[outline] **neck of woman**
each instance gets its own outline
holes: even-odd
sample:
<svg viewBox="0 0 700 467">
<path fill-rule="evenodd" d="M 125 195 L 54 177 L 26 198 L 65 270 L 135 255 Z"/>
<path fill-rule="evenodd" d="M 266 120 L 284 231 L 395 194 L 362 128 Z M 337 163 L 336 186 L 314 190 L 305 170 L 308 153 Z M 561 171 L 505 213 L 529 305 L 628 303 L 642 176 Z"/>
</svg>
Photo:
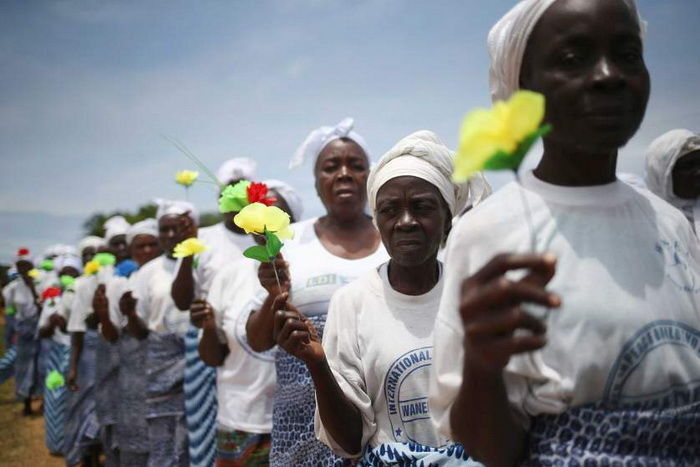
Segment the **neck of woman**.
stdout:
<svg viewBox="0 0 700 467">
<path fill-rule="evenodd" d="M 421 295 L 426 293 L 433 289 L 439 280 L 439 268 L 436 254 L 420 265 L 403 266 L 391 259 L 388 266 L 388 277 L 391 287 L 398 292 L 407 295 Z"/>
<path fill-rule="evenodd" d="M 617 150 L 594 152 L 588 152 L 569 146 L 550 141 L 544 141 L 544 154 L 533 173 L 539 179 L 550 184 L 575 187 L 601 185 L 615 182 L 616 176 Z"/>
</svg>

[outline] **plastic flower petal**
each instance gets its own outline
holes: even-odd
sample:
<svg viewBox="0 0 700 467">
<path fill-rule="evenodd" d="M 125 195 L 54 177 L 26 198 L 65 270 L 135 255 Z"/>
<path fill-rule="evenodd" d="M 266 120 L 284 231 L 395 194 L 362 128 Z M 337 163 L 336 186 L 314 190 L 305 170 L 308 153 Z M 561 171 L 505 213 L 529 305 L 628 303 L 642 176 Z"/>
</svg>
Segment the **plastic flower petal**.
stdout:
<svg viewBox="0 0 700 467">
<path fill-rule="evenodd" d="M 99 262 L 95 259 L 92 260 L 85 264 L 83 273 L 87 276 L 96 274 L 101 268 L 102 267 Z"/>
<path fill-rule="evenodd" d="M 46 271 L 52 271 L 54 267 L 54 261 L 50 259 L 46 259 L 41 262 L 40 267 L 42 269 Z"/>
<path fill-rule="evenodd" d="M 239 227 L 243 229 L 246 233 L 250 233 L 262 235 L 267 231 L 275 234 L 280 238 L 288 239 L 293 237 L 293 230 L 289 227 L 290 221 L 290 217 L 287 213 L 275 206 L 267 206 L 262 203 L 252 203 L 241 210 L 234 218 L 234 223 Z"/>
<path fill-rule="evenodd" d="M 268 188 L 266 184 L 256 182 L 252 182 L 247 189 L 247 193 L 248 203 L 252 203 L 259 202 L 268 206 L 272 205 L 278 200 L 275 198 L 268 198 Z"/>
<path fill-rule="evenodd" d="M 173 257 L 177 258 L 181 258 L 195 255 L 201 253 L 209 248 L 201 242 L 197 237 L 193 237 L 183 241 L 179 243 L 175 246 L 174 251 Z"/>
<path fill-rule="evenodd" d="M 51 370 L 46 377 L 45 382 L 46 387 L 50 390 L 54 390 L 64 386 L 65 382 L 64 376 L 60 372 L 56 370 Z"/>
<path fill-rule="evenodd" d="M 62 287 L 67 288 L 71 286 L 75 283 L 75 278 L 69 275 L 61 275 L 59 279 L 60 282 Z"/>
<path fill-rule="evenodd" d="M 43 301 L 61 296 L 62 290 L 58 287 L 53 286 L 55 287 L 49 287 L 44 290 L 41 295 L 41 297 L 42 301 Z"/>
<path fill-rule="evenodd" d="M 40 277 L 40 273 L 39 270 L 35 269 L 31 269 L 27 274 L 30 278 L 34 279 L 38 279 Z"/>
<path fill-rule="evenodd" d="M 187 170 L 183 170 L 176 173 L 175 178 L 176 182 L 181 185 L 188 187 L 192 185 L 198 178 L 199 174 L 197 171 Z"/>
<path fill-rule="evenodd" d="M 243 180 L 233 185 L 227 186 L 221 193 L 219 200 L 219 210 L 221 213 L 236 212 L 240 211 L 249 204 L 248 197 L 248 188 L 251 184 L 251 181 Z"/>
<path fill-rule="evenodd" d="M 544 117 L 545 107 L 544 95 L 530 91 L 522 90 L 515 92 L 507 102 L 497 101 L 492 109 L 477 109 L 469 113 L 462 123 L 459 146 L 455 160 L 454 180 L 458 182 L 465 181 L 475 172 L 481 170 L 517 169 L 525 155 L 537 138 L 550 130 L 548 125 L 540 127 Z"/>
<path fill-rule="evenodd" d="M 93 258 L 93 260 L 97 261 L 101 266 L 114 265 L 116 262 L 116 258 L 113 254 L 104 252 L 102 253 L 97 253 Z"/>
<path fill-rule="evenodd" d="M 5 315 L 10 316 L 14 315 L 16 312 L 16 308 L 13 306 L 7 306 L 5 309 Z"/>
</svg>

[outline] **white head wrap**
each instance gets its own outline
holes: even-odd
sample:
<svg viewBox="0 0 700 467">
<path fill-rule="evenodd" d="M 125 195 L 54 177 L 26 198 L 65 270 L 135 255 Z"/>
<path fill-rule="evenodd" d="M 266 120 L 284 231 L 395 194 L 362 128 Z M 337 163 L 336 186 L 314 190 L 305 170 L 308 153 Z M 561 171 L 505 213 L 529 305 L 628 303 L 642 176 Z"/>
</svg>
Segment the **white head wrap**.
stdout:
<svg viewBox="0 0 700 467">
<path fill-rule="evenodd" d="M 185 201 L 161 199 L 154 199 L 158 207 L 156 217 L 158 220 L 162 217 L 168 215 L 179 215 L 187 213 L 192 220 L 198 225 L 198 213 L 194 205 Z"/>
<path fill-rule="evenodd" d="M 275 190 L 286 202 L 291 210 L 291 214 L 295 221 L 300 221 L 303 213 L 303 200 L 292 186 L 280 180 L 270 179 L 263 182 L 271 189 Z"/>
<path fill-rule="evenodd" d="M 58 274 L 64 267 L 71 267 L 75 269 L 80 273 L 82 273 L 83 267 L 81 258 L 76 255 L 70 254 L 64 254 L 58 256 L 55 261 L 55 270 Z"/>
<path fill-rule="evenodd" d="M 308 135 L 304 141 L 296 150 L 290 162 L 289 169 L 293 169 L 302 165 L 306 159 L 311 159 L 315 161 L 327 144 L 337 139 L 344 138 L 350 139 L 359 145 L 363 150 L 369 160 L 369 153 L 366 142 L 362 136 L 353 131 L 354 123 L 354 119 L 349 117 L 344 119 L 335 126 L 322 126 L 314 130 Z"/>
<path fill-rule="evenodd" d="M 488 35 L 487 45 L 491 60 L 489 70 L 489 84 L 493 101 L 508 99 L 512 93 L 519 89 L 519 85 L 522 62 L 530 35 L 539 20 L 545 12 L 556 0 L 523 0 L 518 3 L 493 26 Z M 646 27 L 646 23 L 640 19 L 634 0 L 623 0 L 635 14 L 640 26 L 640 31 L 643 38 Z"/>
<path fill-rule="evenodd" d="M 372 214 L 376 209 L 376 199 L 378 191 L 385 183 L 394 178 L 402 176 L 412 176 L 426 180 L 437 188 L 446 202 L 453 217 L 461 212 L 468 202 L 480 201 L 490 193 L 490 187 L 483 178 L 479 179 L 479 186 L 471 186 L 472 182 L 455 184 L 452 179 L 454 152 L 447 148 L 435 133 L 427 130 L 423 130 L 414 133 L 402 139 L 380 159 L 370 173 L 367 184 L 368 198 Z M 486 188 L 488 193 L 484 192 Z"/>
<path fill-rule="evenodd" d="M 224 184 L 228 184 L 230 181 L 243 179 L 248 180 L 253 180 L 255 177 L 255 172 L 257 164 L 254 160 L 247 158 L 232 158 L 223 163 L 217 171 L 217 177 L 220 183 Z"/>
<path fill-rule="evenodd" d="M 652 142 L 646 153 L 646 182 L 649 190 L 684 212 L 687 216 L 691 213 L 696 233 L 700 233 L 700 198 L 693 200 L 678 198 L 673 191 L 672 172 L 676 163 L 682 156 L 700 149 L 700 136 L 686 129 L 676 129 L 668 132 L 659 137 Z"/>
<path fill-rule="evenodd" d="M 156 219 L 152 218 L 148 218 L 141 221 L 135 223 L 129 227 L 126 234 L 127 244 L 130 245 L 137 235 L 149 235 L 157 237 L 158 235 L 158 225 Z"/>
<path fill-rule="evenodd" d="M 111 218 L 104 222 L 105 236 L 105 240 L 108 244 L 110 240 L 116 236 L 125 234 L 130 225 L 124 217 L 118 215 Z"/>
<path fill-rule="evenodd" d="M 83 250 L 89 247 L 96 249 L 106 244 L 103 238 L 96 236 L 87 236 L 79 241 L 78 246 L 78 250 L 81 255 Z"/>
</svg>

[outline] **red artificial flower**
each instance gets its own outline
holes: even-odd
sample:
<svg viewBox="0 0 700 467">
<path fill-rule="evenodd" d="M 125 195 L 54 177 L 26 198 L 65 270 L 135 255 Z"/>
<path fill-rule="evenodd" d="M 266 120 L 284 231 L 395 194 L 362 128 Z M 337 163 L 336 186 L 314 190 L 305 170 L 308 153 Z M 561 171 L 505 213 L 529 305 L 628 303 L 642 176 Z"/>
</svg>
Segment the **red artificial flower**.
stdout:
<svg viewBox="0 0 700 467">
<path fill-rule="evenodd" d="M 58 297 L 61 295 L 61 289 L 58 287 L 53 286 L 55 287 L 50 287 L 44 290 L 41 295 L 42 300 L 46 300 Z"/>
<path fill-rule="evenodd" d="M 275 198 L 267 198 L 268 188 L 266 184 L 256 182 L 252 182 L 247 189 L 248 202 L 252 204 L 253 203 L 257 202 L 270 206 L 274 204 L 278 200 Z"/>
<path fill-rule="evenodd" d="M 30 254 L 30 253 L 29 249 L 22 247 L 24 248 L 20 248 L 17 253 L 18 256 L 25 256 Z"/>
</svg>

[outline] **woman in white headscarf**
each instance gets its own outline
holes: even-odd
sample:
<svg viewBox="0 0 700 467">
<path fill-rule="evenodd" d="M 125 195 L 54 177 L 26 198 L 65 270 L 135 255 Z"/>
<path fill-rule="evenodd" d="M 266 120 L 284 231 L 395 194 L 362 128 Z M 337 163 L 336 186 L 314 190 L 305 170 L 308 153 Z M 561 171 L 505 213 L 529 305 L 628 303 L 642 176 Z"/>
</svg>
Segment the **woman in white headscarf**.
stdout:
<svg viewBox="0 0 700 467">
<path fill-rule="evenodd" d="M 492 28 L 488 40 L 491 57 L 491 88 L 494 99 L 506 99 L 520 87 L 543 94 L 546 101 L 545 119 L 553 129 L 543 140 L 544 153 L 535 170 L 521 173 L 522 187 L 512 182 L 456 223 L 447 246 L 444 290 L 436 322 L 430 397 L 431 414 L 443 434 L 463 443 L 470 456 L 489 465 L 624 464 L 694 465 L 700 457 L 700 404 L 697 397 L 700 363 L 696 344 L 700 335 L 700 251 L 682 214 L 646 190 L 638 190 L 617 179 L 615 174 L 618 151 L 633 136 L 643 119 L 651 85 L 643 56 L 643 25 L 633 0 L 523 0 Z M 525 197 L 534 229 L 534 249 L 521 197 Z"/>
<path fill-rule="evenodd" d="M 40 349 L 40 343 L 37 337 L 38 322 L 41 310 L 40 298 L 35 280 L 30 273 L 33 269 L 33 263 L 29 250 L 23 248 L 18 251 L 15 261 L 15 265 L 19 274 L 19 278 L 13 281 L 3 290 L 3 294 L 6 306 L 11 307 L 15 310 L 14 319 L 17 355 L 14 366 L 15 385 L 17 397 L 24 402 L 23 415 L 32 415 L 31 398 L 41 394 L 43 385 L 39 378 L 40 374 L 38 360 Z"/>
<path fill-rule="evenodd" d="M 294 224 L 295 240 L 286 244 L 283 254 L 276 262 L 283 290 L 288 291 L 288 303 L 301 309 L 322 335 L 329 300 L 335 290 L 386 260 L 386 252 L 381 243 L 378 232 L 366 212 L 366 185 L 369 172 L 369 158 L 364 139 L 353 130 L 353 119 L 347 119 L 333 127 L 322 127 L 311 132 L 294 155 L 293 165 L 300 165 L 305 159 L 313 163 L 316 190 L 326 209 L 326 215 Z M 313 416 L 315 405 L 311 376 L 303 363 L 285 352 L 275 352 L 277 384 L 273 410 L 272 443 L 270 462 L 275 465 L 333 465 L 344 461 L 314 437 Z M 270 263 L 263 263 L 257 272 L 262 286 L 256 294 L 246 329 L 249 344 L 256 352 L 271 350 L 276 344 L 274 336 L 275 314 L 272 304 L 280 292 Z"/>
<path fill-rule="evenodd" d="M 178 310 L 171 296 L 171 286 L 177 269 L 177 260 L 173 257 L 175 246 L 183 240 L 180 230 L 181 216 L 187 215 L 195 225 L 198 221 L 196 208 L 189 202 L 158 199 L 157 213 L 159 246 L 164 254 L 144 264 L 129 285 L 129 290 L 120 300 L 120 309 L 127 317 L 126 327 L 129 333 L 141 340 L 147 339 L 145 364 L 147 389 L 145 396 L 149 444 L 148 465 L 190 466 L 189 445 L 185 405 L 185 336 L 189 327 L 189 315 Z"/>
<path fill-rule="evenodd" d="M 369 176 L 367 187 L 370 208 L 390 259 L 336 292 L 331 299 L 322 345 L 313 324 L 291 306 L 291 311 L 281 311 L 276 330 L 278 346 L 305 362 L 315 385 L 317 405 L 315 423 L 317 436 L 338 454 L 347 458 L 362 458 L 361 465 L 387 465 L 397 458 L 410 465 L 464 465 L 469 463 L 463 448 L 440 436 L 430 420 L 427 404 L 428 378 L 432 352 L 432 332 L 443 283 L 443 267 L 437 256 L 451 229 L 452 220 L 467 204 L 470 186 L 452 183 L 453 153 L 431 131 L 420 131 L 400 140 L 378 163 Z"/>
<path fill-rule="evenodd" d="M 649 190 L 682 211 L 693 227 L 695 233 L 700 237 L 700 136 L 688 130 L 682 129 L 676 129 L 668 132 L 654 140 L 647 151 L 646 158 L 646 183 Z"/>
</svg>

